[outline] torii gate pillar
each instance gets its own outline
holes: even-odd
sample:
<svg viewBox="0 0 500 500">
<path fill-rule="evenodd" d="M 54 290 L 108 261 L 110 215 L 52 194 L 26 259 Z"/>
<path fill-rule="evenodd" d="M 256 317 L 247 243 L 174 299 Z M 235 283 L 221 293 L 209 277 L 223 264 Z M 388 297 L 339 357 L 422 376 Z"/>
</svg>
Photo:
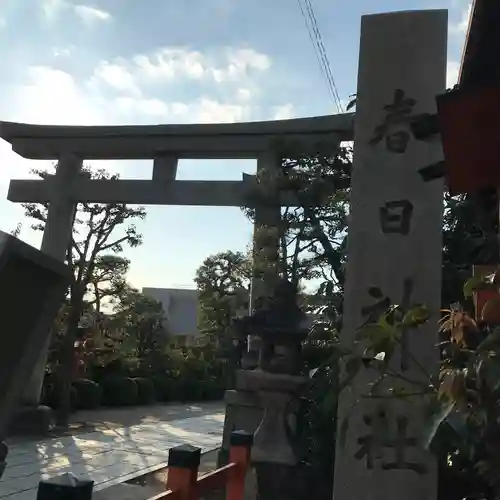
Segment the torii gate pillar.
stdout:
<svg viewBox="0 0 500 500">
<path fill-rule="evenodd" d="M 66 187 L 79 175 L 83 164 L 83 160 L 70 153 L 62 156 L 59 160 L 55 177 L 57 189 L 54 198 L 49 204 L 48 213 L 41 246 L 41 250 L 58 260 L 65 261 L 68 248 L 68 244 L 71 240 L 72 229 L 76 206 L 76 202 L 68 196 Z M 21 403 L 30 406 L 38 406 L 42 388 L 51 337 L 49 335 L 41 352 L 23 396 Z"/>
</svg>

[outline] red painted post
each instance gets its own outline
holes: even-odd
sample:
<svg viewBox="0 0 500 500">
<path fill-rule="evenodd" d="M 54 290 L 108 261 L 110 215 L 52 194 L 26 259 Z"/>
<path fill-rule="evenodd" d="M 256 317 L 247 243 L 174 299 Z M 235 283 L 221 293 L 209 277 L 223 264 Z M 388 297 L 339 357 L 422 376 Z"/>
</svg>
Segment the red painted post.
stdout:
<svg viewBox="0 0 500 500">
<path fill-rule="evenodd" d="M 198 491 L 197 484 L 198 470 L 200 463 L 201 453 L 201 449 L 187 444 L 170 449 L 168 460 L 168 472 L 166 488 L 174 493 L 174 495 L 178 493 L 183 500 L 198 500 Z"/>
<path fill-rule="evenodd" d="M 246 475 L 250 465 L 251 454 L 251 450 L 253 442 L 253 434 L 242 431 L 233 431 L 230 438 L 229 464 L 236 464 L 229 473 L 228 481 L 226 487 L 226 500 L 243 500 L 244 496 Z"/>
</svg>

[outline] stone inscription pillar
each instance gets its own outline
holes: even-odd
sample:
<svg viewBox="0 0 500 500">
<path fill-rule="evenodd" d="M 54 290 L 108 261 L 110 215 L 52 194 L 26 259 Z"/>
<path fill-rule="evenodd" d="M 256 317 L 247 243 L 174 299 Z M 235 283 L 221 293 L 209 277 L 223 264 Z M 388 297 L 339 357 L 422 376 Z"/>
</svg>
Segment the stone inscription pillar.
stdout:
<svg viewBox="0 0 500 500">
<path fill-rule="evenodd" d="M 376 287 L 394 303 L 400 303 L 406 293 L 412 303 L 424 303 L 435 312 L 440 309 L 443 193 L 442 181 L 423 182 L 416 170 L 443 158 L 439 143 L 416 141 L 409 126 L 412 116 L 422 113 L 435 113 L 435 96 L 445 90 L 447 49 L 447 10 L 429 10 L 370 15 L 362 17 L 355 129 L 355 143 L 348 245 L 348 261 L 344 300 L 344 322 L 341 336 L 343 344 L 352 345 L 354 335 L 365 319 L 361 310 L 378 301 L 367 292 L 370 287 Z M 422 427 L 422 404 L 415 398 L 413 406 L 385 400 L 371 401 L 364 400 L 352 410 L 352 406 L 361 394 L 366 394 L 371 374 L 364 368 L 350 389 L 343 391 L 340 398 L 334 490 L 334 500 L 398 500 L 403 496 L 410 500 L 431 500 L 436 498 L 437 483 L 435 462 L 431 454 L 417 444 Z M 430 321 L 428 326 L 408 334 L 408 351 L 429 373 L 437 371 L 436 322 Z M 402 352 L 395 369 L 416 376 L 415 367 Z M 342 423 L 347 416 L 349 423 L 345 437 L 345 445 L 341 446 Z M 383 432 L 377 427 L 380 419 L 385 426 Z"/>
</svg>

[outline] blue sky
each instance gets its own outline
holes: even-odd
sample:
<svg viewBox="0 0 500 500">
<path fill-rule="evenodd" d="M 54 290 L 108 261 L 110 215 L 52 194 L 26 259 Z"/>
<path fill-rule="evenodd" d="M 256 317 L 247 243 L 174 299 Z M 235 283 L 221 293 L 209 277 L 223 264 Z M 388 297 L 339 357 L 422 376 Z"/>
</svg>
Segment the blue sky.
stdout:
<svg viewBox="0 0 500 500">
<path fill-rule="evenodd" d="M 0 119 L 32 123 L 83 125 L 229 122 L 325 115 L 335 111 L 312 48 L 297 1 L 290 0 L 0 0 Z M 148 207 L 148 218 L 138 226 L 145 237 L 141 248 L 125 251 L 132 263 L 129 279 L 138 287 L 192 286 L 195 270 L 207 255 L 228 249 L 245 250 L 250 243 L 252 228 L 236 207 Z M 341 99 L 346 102 L 356 88 L 360 19 L 363 14 L 411 9 L 448 8 L 450 17 L 448 69 L 448 84 L 455 84 L 468 18 L 470 0 L 312 0 L 321 33 Z M 29 168 L 44 164 L 18 158 L 3 141 L 0 145 L 0 229 L 10 231 L 24 218 L 22 208 L 6 201 L 9 178 L 29 178 Z M 178 179 L 241 179 L 242 172 L 254 173 L 255 163 L 247 161 L 186 161 L 180 162 Z M 151 178 L 152 161 L 135 162 L 95 162 L 94 166 L 103 166 L 125 178 Z M 21 238 L 37 247 L 42 237 L 31 232 L 25 221 Z"/>
</svg>

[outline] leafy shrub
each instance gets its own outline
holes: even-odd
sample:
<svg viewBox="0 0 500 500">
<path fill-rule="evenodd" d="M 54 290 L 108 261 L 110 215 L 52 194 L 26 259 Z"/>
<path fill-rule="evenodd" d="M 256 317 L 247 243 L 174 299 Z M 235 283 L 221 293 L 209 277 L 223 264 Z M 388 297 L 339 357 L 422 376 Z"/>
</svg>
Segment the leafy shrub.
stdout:
<svg viewBox="0 0 500 500">
<path fill-rule="evenodd" d="M 219 380 L 214 377 L 210 377 L 208 380 L 204 381 L 202 388 L 202 397 L 204 400 L 208 400 L 212 401 L 216 400 L 223 399 L 224 395 L 224 389 L 223 384 Z"/>
<path fill-rule="evenodd" d="M 120 376 L 110 376 L 103 380 L 102 384 L 103 390 L 103 399 L 104 403 L 110 406 L 131 406 L 137 404 L 139 395 L 138 385 L 134 379 Z"/>
<path fill-rule="evenodd" d="M 200 354 L 198 351 L 186 349 L 183 358 L 178 364 L 178 378 L 175 383 L 176 389 L 176 400 L 183 401 L 198 401 L 202 399 L 203 393 L 203 386 L 204 382 L 208 377 L 209 364 L 201 357 L 196 356 Z"/>
<path fill-rule="evenodd" d="M 204 382 L 201 380 L 197 380 L 188 375 L 179 379 L 178 386 L 177 385 L 178 393 L 176 399 L 182 402 L 187 402 L 198 401 L 202 399 Z"/>
<path fill-rule="evenodd" d="M 171 382 L 171 389 L 170 387 L 171 395 L 171 400 L 177 402 L 186 401 L 185 393 L 184 380 L 179 372 L 172 377 Z"/>
<path fill-rule="evenodd" d="M 80 409 L 95 409 L 100 405 L 102 397 L 102 390 L 98 383 L 91 380 L 85 379 L 79 379 L 73 382 L 73 387 L 75 388 L 77 395 L 77 407 Z"/>
<path fill-rule="evenodd" d="M 173 387 L 172 379 L 168 375 L 162 374 L 164 375 L 156 375 L 151 378 L 155 392 L 155 396 L 156 400 L 164 402 L 172 400 L 174 392 Z"/>
<path fill-rule="evenodd" d="M 136 382 L 138 390 L 138 404 L 149 404 L 153 403 L 156 399 L 155 387 L 153 381 L 147 378 L 139 377 L 132 379 Z"/>
<path fill-rule="evenodd" d="M 143 375 L 141 368 L 141 360 L 136 357 L 127 357 L 123 358 L 121 364 L 122 370 L 121 375 L 132 378 L 139 377 Z"/>
<path fill-rule="evenodd" d="M 57 388 L 55 384 L 50 384 L 46 386 L 45 395 L 45 399 L 43 400 L 43 404 L 52 408 L 53 409 L 58 409 L 59 405 L 59 394 Z M 76 411 L 78 404 L 78 395 L 76 389 L 73 387 L 71 387 L 70 392 L 70 409 L 72 412 Z"/>
<path fill-rule="evenodd" d="M 108 378 L 113 377 L 124 376 L 125 369 L 123 361 L 121 358 L 116 358 L 102 365 L 90 363 L 90 371 L 92 379 L 100 383 L 102 381 Z"/>
</svg>

